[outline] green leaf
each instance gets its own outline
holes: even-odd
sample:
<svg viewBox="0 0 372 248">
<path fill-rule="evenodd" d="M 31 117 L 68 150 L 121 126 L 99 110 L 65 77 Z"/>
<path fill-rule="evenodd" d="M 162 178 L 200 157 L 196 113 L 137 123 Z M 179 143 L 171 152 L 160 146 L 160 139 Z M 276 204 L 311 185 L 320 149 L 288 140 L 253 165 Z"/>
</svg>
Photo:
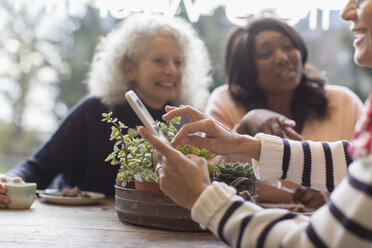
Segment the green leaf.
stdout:
<svg viewBox="0 0 372 248">
<path fill-rule="evenodd" d="M 180 124 L 181 120 L 181 117 L 179 116 L 175 117 L 170 121 L 174 124 Z"/>
<path fill-rule="evenodd" d="M 189 145 L 189 147 L 191 154 L 198 156 L 200 155 L 200 149 L 196 147 Z"/>
</svg>

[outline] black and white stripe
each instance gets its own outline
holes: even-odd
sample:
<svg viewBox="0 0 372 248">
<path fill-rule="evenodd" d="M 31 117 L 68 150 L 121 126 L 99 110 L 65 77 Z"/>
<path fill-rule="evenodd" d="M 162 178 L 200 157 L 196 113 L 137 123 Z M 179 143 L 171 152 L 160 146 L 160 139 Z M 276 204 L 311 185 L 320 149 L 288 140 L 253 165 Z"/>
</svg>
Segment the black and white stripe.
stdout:
<svg viewBox="0 0 372 248">
<path fill-rule="evenodd" d="M 218 236 L 221 240 L 227 244 L 228 243 L 224 236 L 223 231 L 226 223 L 233 214 L 244 202 L 245 201 L 236 201 L 231 205 L 225 213 L 219 224 L 218 229 Z"/>
<path fill-rule="evenodd" d="M 332 153 L 330 147 L 327 142 L 321 142 L 323 147 L 326 165 L 326 185 L 328 192 L 332 192 L 334 189 L 334 173 L 333 166 Z"/>
<path fill-rule="evenodd" d="M 357 222 L 356 222 L 349 218 L 332 202 L 331 202 L 327 205 L 329 205 L 329 209 L 332 214 L 338 221 L 343 227 L 346 230 L 352 233 L 360 238 L 365 240 L 372 241 L 372 230 L 368 229 L 369 228 L 364 227 Z"/>
<path fill-rule="evenodd" d="M 282 167 L 283 173 L 281 179 L 284 180 L 288 177 L 287 176 L 290 160 L 290 155 L 291 151 L 289 143 L 289 141 L 285 139 L 283 141 L 283 154 Z"/>
<path fill-rule="evenodd" d="M 304 161 L 302 177 L 302 184 L 303 186 L 310 187 L 311 185 L 311 152 L 309 143 L 307 141 L 303 141 L 302 144 L 304 156 Z"/>
<path fill-rule="evenodd" d="M 306 229 L 306 231 L 305 231 L 309 239 L 315 247 L 320 248 L 327 248 L 327 245 L 323 242 L 314 229 L 311 223 L 310 222 Z"/>
<path fill-rule="evenodd" d="M 352 162 L 353 162 L 353 161 L 350 154 L 348 150 L 348 148 L 350 144 L 350 142 L 345 140 L 342 141 L 344 149 L 344 153 L 346 161 L 347 168 Z"/>
<path fill-rule="evenodd" d="M 268 224 L 262 232 L 258 239 L 257 243 L 257 247 L 259 248 L 263 248 L 264 246 L 265 241 L 268 236 L 269 232 L 274 228 L 274 226 L 282 221 L 295 218 L 298 215 L 295 213 L 290 212 L 281 217 L 276 220 L 275 220 Z"/>
<path fill-rule="evenodd" d="M 300 142 L 287 140 L 283 139 L 282 173 L 281 178 L 282 180 L 288 179 L 293 180 L 295 175 L 295 180 L 301 180 L 301 185 L 308 187 L 313 187 L 314 185 L 312 177 L 316 178 L 319 181 L 325 181 L 324 187 L 325 185 L 327 192 L 332 192 L 340 181 L 342 177 L 339 176 L 345 171 L 346 171 L 352 160 L 348 151 L 349 141 L 327 142 L 318 142 L 306 141 Z M 294 168 L 299 168 L 299 163 L 302 164 L 302 171 L 294 171 Z M 334 162 L 335 159 L 338 164 L 337 173 L 335 173 Z M 344 164 L 343 166 L 339 164 L 342 160 Z M 327 165 L 324 168 L 323 164 Z M 340 175 L 340 169 L 342 171 Z M 320 187 L 318 183 L 318 188 Z"/>
</svg>

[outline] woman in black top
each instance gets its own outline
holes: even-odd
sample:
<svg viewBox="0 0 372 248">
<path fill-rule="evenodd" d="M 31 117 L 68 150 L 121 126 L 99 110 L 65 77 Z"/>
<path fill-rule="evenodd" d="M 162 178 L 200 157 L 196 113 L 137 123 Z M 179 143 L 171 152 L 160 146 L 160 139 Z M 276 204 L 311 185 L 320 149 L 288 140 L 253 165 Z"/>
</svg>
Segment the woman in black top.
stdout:
<svg viewBox="0 0 372 248">
<path fill-rule="evenodd" d="M 124 95 L 127 90 L 132 89 L 136 92 L 149 110 L 154 119 L 162 120 L 165 104 L 190 104 L 199 108 L 204 105 L 209 93 L 208 86 L 211 81 L 209 56 L 204 44 L 190 24 L 178 18 L 168 19 L 158 16 L 137 15 L 129 17 L 112 30 L 108 35 L 100 40 L 92 63 L 87 82 L 90 94 L 84 98 L 75 106 L 50 139 L 40 149 L 35 155 L 11 170 L 6 175 L 11 178 L 18 176 L 27 182 L 36 182 L 39 189 L 46 189 L 59 174 L 57 185 L 59 189 L 68 188 L 78 186 L 83 190 L 101 192 L 110 195 L 114 194 L 114 182 L 118 168 L 103 161 L 112 151 L 114 142 L 109 141 L 111 129 L 106 123 L 101 122 L 103 112 L 113 111 L 113 115 L 128 126 L 133 127 L 142 124 L 125 100 Z M 6 206 L 9 200 L 0 193 L 0 208 Z"/>
</svg>

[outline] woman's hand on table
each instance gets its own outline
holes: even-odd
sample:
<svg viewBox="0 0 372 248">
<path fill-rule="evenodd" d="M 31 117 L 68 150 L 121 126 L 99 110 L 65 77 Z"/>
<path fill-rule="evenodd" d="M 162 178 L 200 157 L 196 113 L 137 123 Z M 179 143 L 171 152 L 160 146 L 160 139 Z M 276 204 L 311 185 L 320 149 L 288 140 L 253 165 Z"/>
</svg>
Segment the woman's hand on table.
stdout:
<svg viewBox="0 0 372 248">
<path fill-rule="evenodd" d="M 293 129 L 296 125 L 295 121 L 292 120 L 276 112 L 264 109 L 254 109 L 245 114 L 240 123 L 235 126 L 234 129 L 237 132 L 241 134 L 248 134 L 252 136 L 256 135 L 258 133 L 263 133 L 278 136 L 282 138 L 290 139 L 295 140 L 303 140 L 303 137 Z"/>
<path fill-rule="evenodd" d="M 138 131 L 142 137 L 146 139 L 156 150 L 154 154 L 155 158 L 161 165 L 158 170 L 160 180 L 159 184 L 162 191 L 167 195 L 175 202 L 179 205 L 189 209 L 191 209 L 197 199 L 207 186 L 211 184 L 206 159 L 192 155 L 184 156 L 183 154 L 153 135 L 145 128 L 141 127 Z"/>
<path fill-rule="evenodd" d="M 3 174 L 0 174 L 0 209 L 2 209 L 6 208 L 10 201 L 10 199 L 9 197 L 5 195 L 6 191 L 6 189 L 4 185 L 1 183 L 24 183 L 24 182 L 21 178 L 17 177 L 11 178 Z"/>
<path fill-rule="evenodd" d="M 171 144 L 175 146 L 181 142 L 198 147 L 203 147 L 219 155 L 241 155 L 254 158 L 258 161 L 259 157 L 261 145 L 259 139 L 245 135 L 240 135 L 224 126 L 213 118 L 189 106 L 182 106 L 176 107 L 166 106 L 167 113 L 163 115 L 163 120 L 168 121 L 178 116 L 185 116 L 192 120 L 192 122 L 186 123 L 179 131 L 174 138 Z M 205 136 L 195 135 L 198 132 L 205 133 Z"/>
<path fill-rule="evenodd" d="M 299 202 L 303 204 L 304 206 L 308 208 L 317 209 L 322 206 L 328 201 L 329 197 L 329 193 L 325 192 L 323 192 L 311 189 L 306 187 L 301 186 L 296 189 L 294 194 L 293 195 L 293 199 L 295 202 Z"/>
</svg>

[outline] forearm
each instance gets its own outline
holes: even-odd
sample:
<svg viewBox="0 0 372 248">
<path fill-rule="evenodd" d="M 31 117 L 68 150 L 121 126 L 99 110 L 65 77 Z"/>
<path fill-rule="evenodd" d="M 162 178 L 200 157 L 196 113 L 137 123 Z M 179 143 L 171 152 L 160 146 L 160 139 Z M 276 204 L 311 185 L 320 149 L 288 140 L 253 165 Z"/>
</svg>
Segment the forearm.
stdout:
<svg viewBox="0 0 372 248">
<path fill-rule="evenodd" d="M 240 197 L 234 194 L 235 190 L 233 188 L 221 183 L 215 183 L 206 189 L 196 202 L 192 209 L 192 218 L 211 231 L 219 238 L 233 247 L 260 247 L 260 243 L 266 247 L 278 247 L 282 244 L 285 248 L 289 242 L 285 241 L 288 237 L 299 236 L 303 236 L 306 238 L 298 239 L 296 243 L 287 247 L 306 247 L 310 245 L 309 241 L 306 237 L 304 230 L 309 220 L 309 218 L 299 214 L 277 209 L 261 211 L 260 207 L 244 200 Z"/>
<path fill-rule="evenodd" d="M 260 134 L 256 136 L 261 142 L 261 154 L 259 160 L 253 160 L 253 165 L 257 176 L 260 180 L 264 180 L 277 178 L 286 179 L 296 183 L 322 191 L 332 191 L 340 182 L 347 172 L 347 167 L 352 162 L 346 151 L 349 143 L 345 141 L 331 142 L 315 142 L 307 141 L 301 142 L 297 141 L 283 140 L 277 137 Z"/>
<path fill-rule="evenodd" d="M 366 247 L 371 245 L 370 235 L 372 228 L 372 217 L 369 211 L 372 205 L 369 191 L 372 186 L 372 167 L 361 166 L 360 164 L 353 164 L 350 169 L 350 174 L 337 188 L 332 194 L 330 202 L 314 213 L 311 218 L 300 214 L 278 209 L 263 209 L 237 196 L 233 188 L 222 183 L 214 183 L 203 192 L 192 208 L 192 218 L 210 230 L 219 238 L 233 247 Z"/>
<path fill-rule="evenodd" d="M 25 182 L 36 182 L 38 186 L 38 188 L 45 188 L 50 184 L 52 176 L 46 175 L 47 169 L 45 168 L 32 158 L 30 158 L 21 164 L 11 169 L 11 170 L 6 173 L 7 176 L 12 177 L 18 177 L 22 178 Z"/>
</svg>

